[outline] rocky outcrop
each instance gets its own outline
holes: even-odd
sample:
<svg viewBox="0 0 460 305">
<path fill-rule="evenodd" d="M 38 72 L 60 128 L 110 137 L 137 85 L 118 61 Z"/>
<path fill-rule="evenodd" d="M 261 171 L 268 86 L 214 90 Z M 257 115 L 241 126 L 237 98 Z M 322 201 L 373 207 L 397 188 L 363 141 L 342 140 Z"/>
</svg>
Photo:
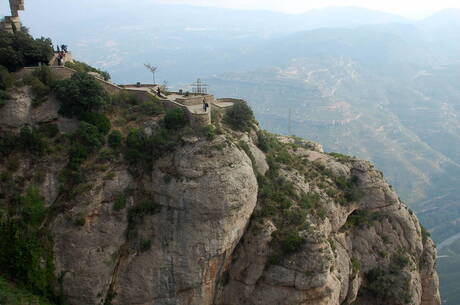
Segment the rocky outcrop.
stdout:
<svg viewBox="0 0 460 305">
<path fill-rule="evenodd" d="M 6 103 L 3 107 L 0 107 L 0 131 L 17 131 L 22 127 L 27 126 L 36 127 L 43 123 L 56 122 L 60 131 L 64 133 L 73 133 L 78 127 L 78 120 L 67 118 L 60 116 L 58 112 L 60 107 L 59 103 L 55 97 L 51 96 L 38 105 L 34 105 L 34 98 L 29 86 L 23 86 L 25 87 L 16 88 L 11 93 L 11 100 Z"/>
<path fill-rule="evenodd" d="M 65 293 L 72 304 L 98 304 L 109 298 L 117 304 L 213 304 L 217 282 L 228 267 L 234 250 L 245 230 L 257 201 L 257 183 L 249 158 L 233 144 L 228 142 L 222 137 L 212 142 L 202 141 L 187 145 L 157 162 L 150 178 L 143 181 L 136 181 L 124 170 L 114 170 L 113 180 L 107 182 L 95 176 L 92 189 L 65 215 L 59 216 L 53 224 L 53 233 L 56 245 L 55 249 L 57 272 L 64 275 L 63 280 Z M 137 226 L 135 239 L 126 237 L 128 211 L 136 204 L 134 198 L 127 196 L 128 206 L 123 212 L 114 212 L 112 208 L 116 197 L 121 193 L 140 182 L 148 197 L 156 202 L 160 209 L 157 214 L 145 217 Z M 69 215 L 84 217 L 86 222 L 81 228 L 68 221 Z M 141 244 L 148 243 L 148 247 Z"/>
<path fill-rule="evenodd" d="M 341 155 L 324 153 L 319 144 L 295 138 L 270 136 L 262 143 L 264 133 L 256 128 L 246 134 L 220 126 L 219 133 L 215 138 L 188 131 L 174 148 L 152 163 L 133 165 L 108 147 L 100 148 L 105 155 L 102 162 L 95 153 L 80 169 L 86 178 L 73 189 L 65 189 L 63 182 L 67 158 L 62 152 L 67 137 L 56 137 L 59 148 L 41 156 L 16 155 L 16 159 L 23 158 L 13 177 L 27 187 L 33 178 L 49 209 L 46 224 L 54 243 L 54 261 L 56 278 L 60 279 L 58 289 L 70 305 L 116 304 L 123 305 L 145 304 L 216 305 L 381 305 L 440 305 L 439 284 L 435 269 L 436 251 L 432 241 L 424 232 L 415 216 L 401 201 L 379 172 L 370 163 Z M 57 102 L 51 99 L 34 109 L 27 87 L 14 93 L 15 102 L 9 101 L 0 111 L 0 127 L 4 130 L 17 130 L 23 126 L 52 122 L 58 125 L 61 132 L 71 133 L 78 125 L 78 121 L 59 118 Z M 151 136 L 161 127 L 158 118 L 129 122 Z M 2 159 L 0 166 L 1 171 L 13 166 L 4 164 Z"/>
<path fill-rule="evenodd" d="M 349 205 L 343 206 L 333 200 L 322 190 L 310 185 L 321 197 L 322 204 L 326 211 L 327 216 L 322 219 L 311 217 L 311 229 L 302 233 L 306 241 L 300 250 L 285 256 L 276 262 L 271 262 L 271 253 L 270 244 L 273 234 L 279 229 L 270 221 L 253 222 L 235 254 L 236 258 L 229 269 L 230 282 L 222 287 L 222 292 L 218 304 L 225 305 L 241 304 L 288 305 L 313 304 L 317 305 L 354 304 L 381 304 L 379 299 L 365 286 L 371 284 L 366 276 L 370 271 L 382 266 L 385 273 L 393 259 L 404 257 L 408 260 L 407 265 L 400 266 L 399 275 L 402 284 L 408 278 L 409 299 L 406 304 L 440 304 L 437 276 L 434 267 L 436 252 L 432 241 L 422 235 L 421 228 L 415 216 L 399 199 L 380 174 L 369 162 L 354 160 L 341 163 L 331 156 L 313 151 L 297 148 L 297 154 L 306 156 L 311 162 L 319 162 L 333 179 L 339 177 L 356 180 L 356 189 L 363 193 L 361 198 Z M 388 298 L 384 304 L 404 304 Z M 298 186 L 297 180 L 287 175 L 285 177 Z M 360 216 L 363 223 L 354 223 L 349 220 L 354 217 L 357 222 Z M 389 288 L 382 286 L 382 291 Z M 310 191 L 302 186 L 305 192 Z"/>
</svg>

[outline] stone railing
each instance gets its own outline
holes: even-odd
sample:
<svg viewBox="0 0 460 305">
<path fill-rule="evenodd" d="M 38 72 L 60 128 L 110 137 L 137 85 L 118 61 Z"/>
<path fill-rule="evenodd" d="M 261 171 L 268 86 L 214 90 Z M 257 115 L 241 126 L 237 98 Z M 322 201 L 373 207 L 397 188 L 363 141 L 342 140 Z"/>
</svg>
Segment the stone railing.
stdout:
<svg viewBox="0 0 460 305">
<path fill-rule="evenodd" d="M 138 83 L 136 84 L 127 84 L 119 85 L 120 87 L 125 88 L 151 88 L 153 89 L 158 87 L 158 85 L 154 84 L 146 84 Z"/>
<path fill-rule="evenodd" d="M 222 103 L 239 103 L 244 102 L 246 101 L 242 99 L 228 98 L 220 98 L 216 100 L 217 102 Z"/>
</svg>

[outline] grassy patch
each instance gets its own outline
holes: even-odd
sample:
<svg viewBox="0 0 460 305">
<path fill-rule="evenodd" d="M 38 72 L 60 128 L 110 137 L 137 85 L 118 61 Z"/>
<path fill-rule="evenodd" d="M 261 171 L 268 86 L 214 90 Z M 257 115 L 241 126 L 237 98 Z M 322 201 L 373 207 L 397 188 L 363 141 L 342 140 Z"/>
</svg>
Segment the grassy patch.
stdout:
<svg viewBox="0 0 460 305">
<path fill-rule="evenodd" d="M 0 304 L 11 305 L 54 305 L 45 298 L 34 295 L 25 289 L 19 286 L 8 281 L 4 278 L 0 277 Z"/>
</svg>

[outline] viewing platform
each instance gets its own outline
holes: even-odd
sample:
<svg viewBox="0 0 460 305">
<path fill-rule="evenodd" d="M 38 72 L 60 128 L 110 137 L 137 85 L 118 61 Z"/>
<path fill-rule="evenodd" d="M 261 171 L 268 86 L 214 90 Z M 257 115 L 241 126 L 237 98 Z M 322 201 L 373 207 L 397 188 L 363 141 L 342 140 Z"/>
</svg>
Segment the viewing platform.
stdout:
<svg viewBox="0 0 460 305">
<path fill-rule="evenodd" d="M 220 99 L 216 99 L 213 95 L 205 93 L 173 92 L 162 92 L 160 86 L 156 84 L 143 84 L 139 83 L 135 84 L 119 85 L 113 83 L 105 80 L 97 73 L 93 72 L 89 72 L 102 86 L 109 94 L 117 94 L 122 92 L 126 92 L 134 96 L 142 102 L 148 102 L 156 99 L 162 103 L 166 109 L 175 108 L 181 108 L 187 113 L 192 127 L 203 127 L 211 124 L 211 112 L 213 109 L 217 111 L 222 112 L 231 107 L 236 103 L 244 101 L 243 100 L 227 98 Z M 54 56 L 49 67 L 58 79 L 69 79 L 76 71 L 70 68 L 64 66 L 54 65 L 56 59 Z M 16 73 L 17 78 L 22 78 L 27 75 L 40 68 L 38 65 L 37 67 L 26 67 Z M 68 62 L 72 60 L 71 53 L 66 53 Z M 205 111 L 204 103 L 208 105 Z M 160 93 L 157 92 L 160 87 Z"/>
</svg>

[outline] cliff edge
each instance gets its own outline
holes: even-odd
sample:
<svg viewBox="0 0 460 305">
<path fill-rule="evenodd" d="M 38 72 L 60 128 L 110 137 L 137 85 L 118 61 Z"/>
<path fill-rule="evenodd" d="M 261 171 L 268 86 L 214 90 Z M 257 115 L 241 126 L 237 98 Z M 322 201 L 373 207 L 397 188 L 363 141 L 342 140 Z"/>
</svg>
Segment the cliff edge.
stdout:
<svg viewBox="0 0 460 305">
<path fill-rule="evenodd" d="M 337 154 L 324 153 L 319 144 L 292 137 L 277 136 L 260 130 L 243 101 L 227 111 L 213 113 L 213 125 L 193 129 L 188 126 L 187 117 L 180 109 L 169 109 L 158 100 L 142 101 L 125 94 L 106 96 L 96 84 L 91 94 L 99 94 L 105 101 L 101 107 L 76 111 L 79 99 L 73 100 L 71 115 L 68 110 L 70 103 L 64 89 L 87 84 L 92 80 L 78 73 L 70 79 L 56 82 L 48 96 L 38 103 L 32 86 L 19 80 L 0 109 L 1 235 L 0 247 L 16 262 L 1 273 L 10 280 L 21 283 L 58 304 L 83 305 L 104 304 L 259 305 L 337 305 L 341 304 L 370 305 L 440 305 L 438 277 L 435 270 L 436 252 L 434 244 L 415 216 L 385 181 L 383 175 L 368 162 Z M 5 260 L 0 257 L 0 265 L 5 266 Z"/>
</svg>

